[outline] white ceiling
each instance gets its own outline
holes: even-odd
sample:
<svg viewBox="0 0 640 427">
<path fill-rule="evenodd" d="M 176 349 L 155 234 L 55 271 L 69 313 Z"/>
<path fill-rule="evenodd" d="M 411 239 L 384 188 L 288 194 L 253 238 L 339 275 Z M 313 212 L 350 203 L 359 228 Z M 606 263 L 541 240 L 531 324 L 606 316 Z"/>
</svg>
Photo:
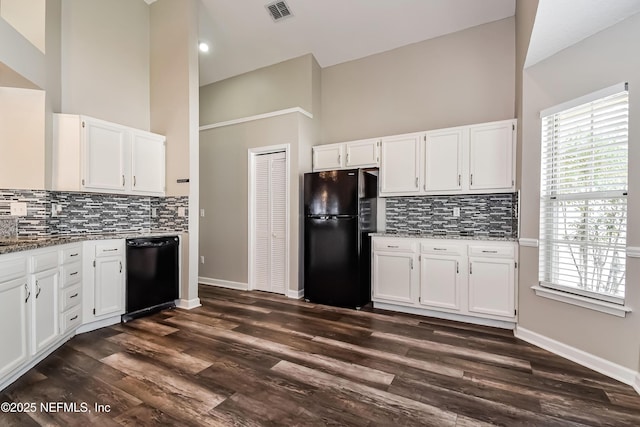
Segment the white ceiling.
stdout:
<svg viewBox="0 0 640 427">
<path fill-rule="evenodd" d="M 271 0 L 201 0 L 200 23 L 200 38 L 211 46 L 208 54 L 200 54 L 200 86 L 309 53 L 313 54 L 322 68 L 461 30 L 478 25 L 512 16 L 515 12 L 515 0 L 286 0 L 294 16 L 274 23 L 265 6 Z"/>
<path fill-rule="evenodd" d="M 529 67 L 578 42 L 621 21 L 634 14 L 640 12 L 640 0 L 540 0 L 525 64 L 525 67 Z"/>
</svg>

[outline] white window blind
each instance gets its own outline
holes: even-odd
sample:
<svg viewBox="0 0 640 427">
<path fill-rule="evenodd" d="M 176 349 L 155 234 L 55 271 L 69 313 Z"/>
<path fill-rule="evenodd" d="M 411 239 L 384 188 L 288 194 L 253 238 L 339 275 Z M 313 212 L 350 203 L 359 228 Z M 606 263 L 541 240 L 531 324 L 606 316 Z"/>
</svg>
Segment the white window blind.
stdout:
<svg viewBox="0 0 640 427">
<path fill-rule="evenodd" d="M 626 259 L 628 140 L 628 92 L 625 84 L 596 92 L 589 98 L 581 98 L 573 104 L 565 104 L 542 113 L 541 197 L 539 278 L 542 286 L 617 303 L 624 304 Z"/>
</svg>

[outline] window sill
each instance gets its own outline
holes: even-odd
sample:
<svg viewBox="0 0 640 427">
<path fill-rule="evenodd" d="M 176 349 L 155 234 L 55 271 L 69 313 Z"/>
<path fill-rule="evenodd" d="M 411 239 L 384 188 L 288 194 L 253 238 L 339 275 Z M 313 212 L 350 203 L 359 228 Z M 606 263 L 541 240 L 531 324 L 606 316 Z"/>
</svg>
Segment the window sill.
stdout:
<svg viewBox="0 0 640 427">
<path fill-rule="evenodd" d="M 624 318 L 626 314 L 632 311 L 630 307 L 598 300 L 555 290 L 546 288 L 537 285 L 531 287 L 535 292 L 537 296 L 554 300 L 578 306 L 589 309 Z"/>
</svg>

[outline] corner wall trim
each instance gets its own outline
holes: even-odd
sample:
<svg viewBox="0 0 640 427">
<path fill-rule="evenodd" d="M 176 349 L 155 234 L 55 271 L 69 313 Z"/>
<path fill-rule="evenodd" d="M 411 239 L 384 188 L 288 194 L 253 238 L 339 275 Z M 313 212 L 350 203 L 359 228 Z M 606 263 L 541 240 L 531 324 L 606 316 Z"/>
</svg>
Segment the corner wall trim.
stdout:
<svg viewBox="0 0 640 427">
<path fill-rule="evenodd" d="M 602 374 L 631 386 L 640 394 L 640 373 L 634 371 L 630 369 L 594 355 L 521 327 L 517 326 L 514 332 L 515 337 L 579 364 L 596 371 Z"/>
<path fill-rule="evenodd" d="M 626 253 L 627 257 L 638 258 L 640 258 L 640 247 L 636 247 L 628 246 L 626 249 Z"/>
<path fill-rule="evenodd" d="M 290 288 L 287 292 L 287 297 L 289 298 L 301 300 L 304 296 L 304 289 L 298 290 L 292 290 Z"/>
<path fill-rule="evenodd" d="M 529 247 L 538 247 L 539 243 L 538 239 L 530 238 L 519 238 L 518 241 L 520 246 Z"/>
<path fill-rule="evenodd" d="M 293 107 L 295 108 L 290 108 L 257 115 L 240 118 L 211 124 L 202 126 L 198 130 L 203 131 L 221 127 L 233 125 L 268 118 L 294 113 L 300 113 L 312 119 L 313 118 L 313 114 L 299 107 Z"/>
<path fill-rule="evenodd" d="M 231 289 L 248 291 L 248 284 L 246 283 L 230 281 L 218 279 L 204 277 L 200 276 L 198 279 L 199 283 L 204 285 L 221 287 Z"/>
<path fill-rule="evenodd" d="M 202 305 L 199 298 L 193 298 L 195 299 L 188 300 L 184 299 L 180 299 L 176 300 L 176 307 L 179 308 L 189 310 L 199 307 Z"/>
</svg>

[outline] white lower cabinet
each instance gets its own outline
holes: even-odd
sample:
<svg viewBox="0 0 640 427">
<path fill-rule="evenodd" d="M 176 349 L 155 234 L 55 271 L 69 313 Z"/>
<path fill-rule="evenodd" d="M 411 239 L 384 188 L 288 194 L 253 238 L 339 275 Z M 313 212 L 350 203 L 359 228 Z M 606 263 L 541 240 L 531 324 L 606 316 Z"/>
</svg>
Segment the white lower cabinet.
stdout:
<svg viewBox="0 0 640 427">
<path fill-rule="evenodd" d="M 13 254 L 0 255 L 0 334 L 3 344 L 0 348 L 0 390 L 10 383 L 73 335 L 75 329 L 80 323 L 79 315 L 75 321 L 68 322 L 73 317 L 72 310 L 80 314 L 81 303 L 78 299 L 81 285 L 81 278 L 78 260 L 81 256 L 81 246 L 66 245 L 21 252 Z M 65 253 L 68 261 L 69 267 L 65 269 Z"/>
<path fill-rule="evenodd" d="M 124 314 L 125 306 L 125 267 L 124 262 L 125 242 L 122 238 L 112 240 L 92 241 L 84 242 L 84 256 L 83 317 L 83 324 L 112 318 L 118 321 L 120 315 Z"/>
<path fill-rule="evenodd" d="M 517 245 L 510 242 L 484 242 L 480 245 L 472 241 L 461 241 L 411 238 L 373 237 L 372 298 L 375 307 L 433 316 L 441 312 L 443 317 L 498 326 L 514 325 L 516 319 L 516 274 Z"/>
<path fill-rule="evenodd" d="M 419 300 L 420 304 L 431 308 L 438 309 L 438 308 L 459 311 L 461 307 L 461 275 L 460 266 L 464 261 L 457 247 L 446 246 L 442 247 L 423 244 L 420 257 L 420 295 Z M 429 248 L 425 250 L 425 245 Z"/>
<path fill-rule="evenodd" d="M 0 255 L 0 335 L 2 339 L 2 346 L 0 346 L 0 382 L 6 376 L 28 361 L 30 356 L 29 345 L 29 337 L 30 289 L 27 274 L 27 257 L 21 254 L 17 255 Z"/>
<path fill-rule="evenodd" d="M 411 304 L 417 299 L 419 274 L 418 269 L 418 258 L 414 242 L 408 241 L 397 241 L 393 239 L 374 239 L 373 246 L 372 279 L 373 283 L 372 287 L 373 299 L 392 303 Z"/>
</svg>

